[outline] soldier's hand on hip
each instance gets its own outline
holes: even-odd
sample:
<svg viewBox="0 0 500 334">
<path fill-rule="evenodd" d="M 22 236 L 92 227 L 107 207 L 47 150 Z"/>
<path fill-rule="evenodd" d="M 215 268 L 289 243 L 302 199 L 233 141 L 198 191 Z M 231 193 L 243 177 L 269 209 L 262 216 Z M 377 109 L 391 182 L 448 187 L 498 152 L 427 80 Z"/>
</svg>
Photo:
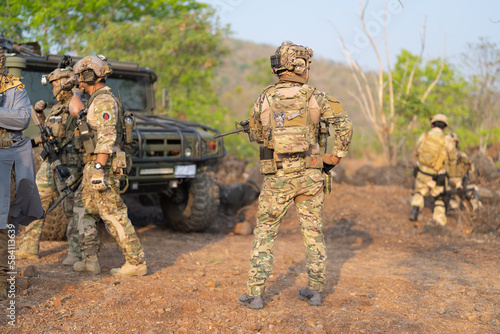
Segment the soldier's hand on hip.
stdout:
<svg viewBox="0 0 500 334">
<path fill-rule="evenodd" d="M 104 170 L 102 169 L 98 169 L 94 167 L 93 169 L 91 181 L 91 185 L 92 189 L 101 192 L 107 189 L 107 186 L 104 181 Z"/>
</svg>

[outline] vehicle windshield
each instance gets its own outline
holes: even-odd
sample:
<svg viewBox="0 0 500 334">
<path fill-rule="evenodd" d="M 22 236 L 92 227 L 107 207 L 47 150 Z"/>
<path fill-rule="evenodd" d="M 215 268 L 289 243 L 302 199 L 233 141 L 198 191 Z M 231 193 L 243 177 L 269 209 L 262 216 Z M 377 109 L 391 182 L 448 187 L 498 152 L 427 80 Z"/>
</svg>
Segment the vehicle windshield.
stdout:
<svg viewBox="0 0 500 334">
<path fill-rule="evenodd" d="M 119 97 L 126 110 L 133 111 L 141 111 L 148 110 L 148 94 L 147 89 L 148 85 L 148 81 L 146 77 L 135 77 L 131 78 L 108 78 L 105 84 L 111 88 L 115 96 Z M 22 74 L 23 77 L 22 81 L 25 86 L 32 104 L 35 104 L 37 101 L 42 100 L 46 101 L 50 106 L 58 103 L 52 94 L 52 85 L 42 86 L 41 81 L 42 75 L 48 74 L 44 72 L 30 71 L 23 71 Z"/>
</svg>

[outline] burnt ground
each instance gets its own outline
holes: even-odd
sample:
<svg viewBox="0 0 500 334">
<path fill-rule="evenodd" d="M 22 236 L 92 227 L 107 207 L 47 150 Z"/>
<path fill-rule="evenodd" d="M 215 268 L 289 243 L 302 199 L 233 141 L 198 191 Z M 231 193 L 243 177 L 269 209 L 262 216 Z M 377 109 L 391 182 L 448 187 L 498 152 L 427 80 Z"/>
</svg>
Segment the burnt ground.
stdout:
<svg viewBox="0 0 500 334">
<path fill-rule="evenodd" d="M 416 224 L 408 221 L 411 190 L 398 186 L 355 186 L 343 183 L 334 185 L 334 193 L 327 196 L 324 212 L 324 230 L 328 253 L 327 277 L 323 307 L 313 307 L 297 298 L 298 290 L 306 285 L 304 250 L 296 216 L 293 206 L 283 222 L 276 245 L 274 267 L 264 298 L 265 309 L 251 310 L 237 304 L 237 297 L 244 292 L 252 236 L 233 234 L 233 227 L 240 219 L 220 213 L 213 227 L 205 233 L 182 234 L 157 226 L 156 221 L 161 220 L 159 208 L 129 202 L 130 214 L 137 226 L 137 231 L 145 249 L 149 271 L 145 277 L 116 278 L 109 275 L 110 268 L 122 265 L 123 257 L 113 240 L 102 230 L 103 249 L 101 253 L 102 274 L 95 276 L 74 273 L 72 269 L 60 265 L 68 250 L 65 242 L 44 241 L 41 245 L 41 258 L 37 260 L 18 260 L 17 267 L 27 278 L 27 285 L 16 293 L 15 326 L 8 324 L 8 301 L 0 302 L 0 333 L 500 333 L 500 238 L 492 233 L 475 233 L 476 220 L 465 213 L 450 217 L 449 226 L 453 233 L 449 236 L 434 236 L 422 233 L 424 222 L 432 216 L 427 208 Z M 499 224 L 498 210 L 493 206 L 486 205 L 481 218 L 484 224 Z M 253 223 L 257 206 L 254 202 L 239 213 Z"/>
</svg>

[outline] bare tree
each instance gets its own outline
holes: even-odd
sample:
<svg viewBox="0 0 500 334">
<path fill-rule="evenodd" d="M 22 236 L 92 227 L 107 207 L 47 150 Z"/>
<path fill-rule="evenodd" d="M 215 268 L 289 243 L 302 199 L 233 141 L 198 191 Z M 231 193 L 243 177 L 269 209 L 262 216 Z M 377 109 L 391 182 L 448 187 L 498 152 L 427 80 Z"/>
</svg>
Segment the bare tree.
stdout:
<svg viewBox="0 0 500 334">
<path fill-rule="evenodd" d="M 500 108 L 500 49 L 498 45 L 482 37 L 477 44 L 468 44 L 466 52 L 462 54 L 463 61 L 469 71 L 469 80 L 473 85 L 474 89 L 470 97 L 470 107 L 474 114 L 478 116 L 479 124 L 479 144 L 480 152 L 485 153 L 488 143 L 493 137 L 493 131 L 500 128 L 500 122 L 498 116 Z"/>
<path fill-rule="evenodd" d="M 363 28 L 363 33 L 368 40 L 378 62 L 378 72 L 374 80 L 363 71 L 351 54 L 339 30 L 334 26 L 338 36 L 338 40 L 342 48 L 350 66 L 355 83 L 357 88 L 357 92 L 351 92 L 351 96 L 357 101 L 363 113 L 372 124 L 378 139 L 382 147 L 386 162 L 392 165 L 396 163 L 396 146 L 394 142 L 393 136 L 395 124 L 398 118 L 395 108 L 395 99 L 403 99 L 409 95 L 413 84 L 414 76 L 416 70 L 421 61 L 425 43 L 425 24 L 424 22 L 422 45 L 418 60 L 408 70 L 408 76 L 406 76 L 404 82 L 399 82 L 399 88 L 404 87 L 406 89 L 399 89 L 399 93 L 396 97 L 388 49 L 388 40 L 386 31 L 387 15 L 387 8 L 384 0 L 384 18 L 382 26 L 384 45 L 386 70 L 384 70 L 384 62 L 380 53 L 379 48 L 376 44 L 368 29 L 365 17 L 366 9 L 368 1 L 363 5 L 362 1 L 358 0 L 360 5 L 360 18 Z M 430 93 L 439 80 L 444 66 L 444 54 L 440 69 L 434 80 L 431 82 L 420 98 L 420 102 L 424 103 Z M 407 126 L 410 131 L 416 120 L 416 114 Z"/>
</svg>

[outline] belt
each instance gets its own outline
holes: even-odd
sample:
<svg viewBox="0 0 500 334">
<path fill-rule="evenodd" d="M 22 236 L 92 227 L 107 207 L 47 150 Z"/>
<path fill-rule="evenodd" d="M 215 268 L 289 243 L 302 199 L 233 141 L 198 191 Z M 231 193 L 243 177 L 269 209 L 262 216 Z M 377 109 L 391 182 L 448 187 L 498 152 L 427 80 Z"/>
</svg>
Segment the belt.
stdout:
<svg viewBox="0 0 500 334">
<path fill-rule="evenodd" d="M 425 175 L 434 177 L 434 176 L 438 174 L 436 173 L 437 174 L 432 174 L 424 172 L 419 168 L 417 166 L 418 172 L 419 172 Z"/>
</svg>

